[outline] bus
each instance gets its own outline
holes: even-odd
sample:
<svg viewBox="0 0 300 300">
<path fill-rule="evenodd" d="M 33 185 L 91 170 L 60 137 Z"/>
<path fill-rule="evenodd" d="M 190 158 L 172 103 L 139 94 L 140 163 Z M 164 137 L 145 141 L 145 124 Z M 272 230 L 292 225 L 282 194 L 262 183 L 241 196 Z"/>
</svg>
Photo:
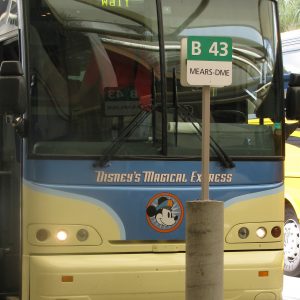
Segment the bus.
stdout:
<svg viewBox="0 0 300 300">
<path fill-rule="evenodd" d="M 299 159 L 300 135 L 299 129 L 296 129 L 289 137 L 286 143 L 285 177 L 285 222 L 284 229 L 285 233 L 284 250 L 285 253 L 284 258 L 284 270 L 286 275 L 293 276 L 299 276 L 300 274 L 299 250 L 300 241 L 299 236 L 300 231 L 299 224 L 300 207 L 299 188 L 299 183 L 300 177 L 299 170 Z"/>
<path fill-rule="evenodd" d="M 185 299 L 185 202 L 201 198 L 201 87 L 185 87 L 180 84 L 180 40 L 188 36 L 231 37 L 233 44 L 232 82 L 231 86 L 211 88 L 210 188 L 210 199 L 224 201 L 224 300 L 281 299 L 283 272 L 284 186 L 284 154 L 285 130 L 282 58 L 278 21 L 277 1 L 263 0 L 183 0 L 3 0 L 0 5 L 0 54 L 1 58 L 0 79 L 0 159 L 0 299 L 65 300 Z M 248 123 L 253 118 L 259 118 L 257 125 Z"/>
<path fill-rule="evenodd" d="M 285 171 L 285 222 L 284 229 L 285 233 L 284 248 L 284 270 L 286 275 L 293 276 L 300 276 L 300 227 L 299 223 L 300 217 L 300 208 L 299 185 L 300 171 L 299 161 L 300 153 L 299 149 L 300 135 L 298 122 L 293 122 L 289 124 L 290 129 L 287 135 L 286 148 Z M 300 74 L 299 55 L 300 57 L 300 29 L 281 33 L 284 73 L 284 88 L 287 89 L 290 75 L 292 73 Z"/>
</svg>

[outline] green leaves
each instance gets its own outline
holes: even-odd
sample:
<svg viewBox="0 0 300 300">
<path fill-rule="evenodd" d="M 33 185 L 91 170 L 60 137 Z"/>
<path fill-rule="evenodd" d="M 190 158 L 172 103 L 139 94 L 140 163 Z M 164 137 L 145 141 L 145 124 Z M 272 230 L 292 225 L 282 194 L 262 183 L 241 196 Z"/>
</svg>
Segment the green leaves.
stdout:
<svg viewBox="0 0 300 300">
<path fill-rule="evenodd" d="M 281 33 L 282 32 L 289 31 L 291 30 L 298 29 L 300 28 L 300 0 L 280 0 L 278 1 L 279 7 L 280 28 Z"/>
</svg>

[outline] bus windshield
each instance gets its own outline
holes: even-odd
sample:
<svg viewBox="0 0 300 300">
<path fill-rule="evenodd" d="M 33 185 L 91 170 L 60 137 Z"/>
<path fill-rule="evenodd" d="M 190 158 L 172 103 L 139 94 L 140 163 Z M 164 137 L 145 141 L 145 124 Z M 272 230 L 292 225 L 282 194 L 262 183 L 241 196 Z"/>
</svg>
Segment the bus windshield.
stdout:
<svg viewBox="0 0 300 300">
<path fill-rule="evenodd" d="M 173 158 L 199 158 L 201 145 L 201 87 L 185 87 L 180 84 L 180 40 L 189 36 L 222 36 L 231 37 L 233 42 L 233 81 L 230 87 L 211 88 L 211 135 L 215 144 L 230 156 L 236 158 L 281 156 L 281 110 L 282 100 L 276 84 L 279 76 L 276 72 L 277 44 L 274 4 L 269 0 L 243 2 L 236 0 L 223 1 L 211 0 L 196 1 L 192 0 L 162 0 L 162 25 L 157 18 L 158 14 L 155 0 L 29 0 L 30 12 L 30 46 L 29 50 L 31 85 L 29 128 L 29 148 L 32 154 L 38 156 L 76 156 L 99 157 L 107 155 L 116 158 L 134 158 L 153 159 L 162 157 Z M 215 147 L 211 147 L 211 156 L 214 160 L 218 157 Z M 161 85 L 163 69 L 165 76 L 165 87 Z M 161 61 L 161 51 L 164 51 L 165 61 Z M 161 91 L 166 88 L 165 98 Z M 159 36 L 163 32 L 163 43 Z"/>
</svg>

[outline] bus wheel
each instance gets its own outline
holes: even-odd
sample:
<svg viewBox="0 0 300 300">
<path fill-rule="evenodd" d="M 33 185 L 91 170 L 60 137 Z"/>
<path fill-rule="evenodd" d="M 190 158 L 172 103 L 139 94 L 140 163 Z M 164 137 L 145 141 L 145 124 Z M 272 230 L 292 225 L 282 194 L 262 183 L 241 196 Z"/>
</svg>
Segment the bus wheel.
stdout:
<svg viewBox="0 0 300 300">
<path fill-rule="evenodd" d="M 285 206 L 285 213 L 284 236 L 284 271 L 285 275 L 292 276 L 296 276 L 300 275 L 300 229 L 299 222 L 295 213 L 294 209 L 290 206 Z"/>
</svg>

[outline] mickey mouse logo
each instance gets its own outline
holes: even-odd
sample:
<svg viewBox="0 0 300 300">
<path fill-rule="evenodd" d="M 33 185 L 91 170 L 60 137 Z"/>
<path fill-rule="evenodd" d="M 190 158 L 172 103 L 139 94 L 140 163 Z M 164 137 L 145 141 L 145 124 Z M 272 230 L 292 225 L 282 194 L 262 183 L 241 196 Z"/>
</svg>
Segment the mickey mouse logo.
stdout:
<svg viewBox="0 0 300 300">
<path fill-rule="evenodd" d="M 180 225 L 182 221 L 184 213 L 183 205 L 182 204 L 178 197 L 172 194 L 168 193 L 160 193 L 152 197 L 148 203 L 146 211 L 146 217 L 149 225 L 156 231 L 164 233 L 171 232 L 177 229 Z"/>
</svg>

